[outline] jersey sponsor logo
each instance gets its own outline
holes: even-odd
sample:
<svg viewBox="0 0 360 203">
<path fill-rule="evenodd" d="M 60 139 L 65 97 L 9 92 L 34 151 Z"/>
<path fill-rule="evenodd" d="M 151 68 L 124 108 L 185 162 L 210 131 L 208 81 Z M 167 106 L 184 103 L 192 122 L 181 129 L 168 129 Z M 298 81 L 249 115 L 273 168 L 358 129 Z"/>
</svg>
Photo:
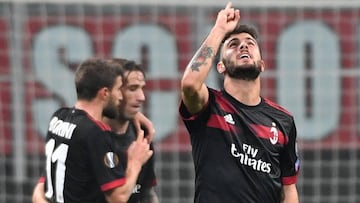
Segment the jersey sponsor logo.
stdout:
<svg viewBox="0 0 360 203">
<path fill-rule="evenodd" d="M 239 161 L 241 164 L 249 167 L 256 171 L 258 171 L 266 173 L 270 173 L 271 171 L 271 163 L 268 163 L 260 159 L 256 158 L 256 156 L 258 153 L 259 149 L 258 149 L 247 144 L 243 144 L 243 152 L 239 152 L 234 143 L 231 146 L 231 152 L 232 156 L 239 159 Z"/>
<path fill-rule="evenodd" d="M 142 188 L 141 184 L 136 184 L 132 192 L 133 194 L 137 194 L 141 193 L 141 186 Z"/>
<path fill-rule="evenodd" d="M 272 135 L 271 137 L 270 135 L 270 140 L 271 144 L 275 145 L 278 141 L 279 136 L 278 131 L 276 127 L 276 123 L 274 122 L 272 122 L 272 126 L 270 130 L 270 131 Z"/>
<path fill-rule="evenodd" d="M 233 118 L 231 114 L 228 114 L 224 116 L 224 118 L 226 122 L 234 125 L 235 124 L 235 120 L 234 122 Z"/>
<path fill-rule="evenodd" d="M 49 125 L 49 129 L 48 130 L 54 134 L 67 139 L 71 139 L 73 133 L 77 125 L 69 122 L 65 122 L 57 117 L 56 116 L 52 118 Z"/>
<path fill-rule="evenodd" d="M 104 157 L 104 162 L 107 167 L 112 168 L 116 167 L 119 163 L 119 158 L 117 154 L 113 152 L 107 152 L 105 156 Z"/>
</svg>

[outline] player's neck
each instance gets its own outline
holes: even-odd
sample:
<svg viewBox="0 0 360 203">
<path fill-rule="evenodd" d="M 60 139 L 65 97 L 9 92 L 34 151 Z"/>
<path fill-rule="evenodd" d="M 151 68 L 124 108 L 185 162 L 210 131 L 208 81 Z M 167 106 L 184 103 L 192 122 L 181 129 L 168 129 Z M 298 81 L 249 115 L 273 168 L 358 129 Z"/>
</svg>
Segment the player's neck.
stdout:
<svg viewBox="0 0 360 203">
<path fill-rule="evenodd" d="M 82 110 L 86 112 L 93 118 L 99 121 L 102 121 L 102 106 L 101 104 L 97 104 L 93 101 L 78 100 L 75 105 L 75 108 Z"/>
<path fill-rule="evenodd" d="M 254 106 L 260 103 L 261 100 L 260 95 L 260 78 L 255 79 L 257 80 L 252 81 L 233 79 L 229 78 L 225 78 L 224 83 L 224 88 L 228 94 L 229 93 L 232 96 L 237 100 L 245 105 Z"/>
<path fill-rule="evenodd" d="M 116 131 L 118 134 L 122 134 L 126 133 L 127 130 L 129 125 L 129 120 L 117 120 Z"/>
</svg>

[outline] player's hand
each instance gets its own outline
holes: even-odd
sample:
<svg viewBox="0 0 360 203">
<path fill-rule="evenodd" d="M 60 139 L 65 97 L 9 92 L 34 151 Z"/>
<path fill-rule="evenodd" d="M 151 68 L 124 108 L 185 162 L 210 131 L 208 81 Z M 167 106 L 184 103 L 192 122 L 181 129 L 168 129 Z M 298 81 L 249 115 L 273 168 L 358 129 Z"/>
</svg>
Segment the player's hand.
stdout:
<svg viewBox="0 0 360 203">
<path fill-rule="evenodd" d="M 144 115 L 140 112 L 138 112 L 135 117 L 134 120 L 134 124 L 136 128 L 137 132 L 138 132 L 143 129 L 146 132 L 145 137 L 148 141 L 148 143 L 151 143 L 153 139 L 155 133 L 155 129 L 152 122 Z"/>
<path fill-rule="evenodd" d="M 147 162 L 148 159 L 153 155 L 153 151 L 151 149 L 150 151 L 150 146 L 146 138 L 144 138 L 144 132 L 145 131 L 141 130 L 139 131 L 138 132 L 137 139 L 130 145 L 127 152 L 128 152 L 128 162 L 135 162 L 141 165 L 142 165 Z"/>
<path fill-rule="evenodd" d="M 231 31 L 234 30 L 238 23 L 240 19 L 240 13 L 239 9 L 234 9 L 232 6 L 232 2 L 228 2 L 225 8 L 219 11 L 218 14 L 214 27 L 226 33 Z"/>
</svg>

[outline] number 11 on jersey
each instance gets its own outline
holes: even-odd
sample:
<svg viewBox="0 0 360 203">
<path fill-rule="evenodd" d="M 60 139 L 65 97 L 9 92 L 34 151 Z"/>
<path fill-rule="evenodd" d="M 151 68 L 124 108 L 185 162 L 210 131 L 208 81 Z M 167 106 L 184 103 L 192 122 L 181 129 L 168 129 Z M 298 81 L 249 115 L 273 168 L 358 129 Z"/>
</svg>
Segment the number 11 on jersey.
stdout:
<svg viewBox="0 0 360 203">
<path fill-rule="evenodd" d="M 68 145 L 63 143 L 62 143 L 55 149 L 55 139 L 51 139 L 46 143 L 45 147 L 46 161 L 46 175 L 47 189 L 45 195 L 47 198 L 52 199 L 54 191 L 54 187 L 55 187 L 56 195 L 56 201 L 59 202 L 64 202 L 63 193 L 65 174 L 66 167 L 65 165 L 66 157 L 67 159 Z M 53 169 L 55 170 L 55 186 L 51 177 L 52 177 Z M 52 167 L 53 164 L 56 167 Z"/>
</svg>

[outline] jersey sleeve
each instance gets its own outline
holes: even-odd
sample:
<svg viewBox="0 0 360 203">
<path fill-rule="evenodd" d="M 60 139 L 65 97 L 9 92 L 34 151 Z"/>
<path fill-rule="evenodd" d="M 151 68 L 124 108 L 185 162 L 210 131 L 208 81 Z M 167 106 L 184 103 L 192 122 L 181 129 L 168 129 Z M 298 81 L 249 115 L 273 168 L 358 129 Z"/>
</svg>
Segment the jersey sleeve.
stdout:
<svg viewBox="0 0 360 203">
<path fill-rule="evenodd" d="M 201 131 L 204 126 L 206 126 L 206 123 L 210 116 L 210 103 L 214 102 L 215 99 L 212 91 L 209 88 L 209 100 L 201 111 L 195 114 L 191 114 L 187 109 L 187 108 L 182 100 L 180 101 L 179 108 L 179 113 L 185 125 L 189 132 L 196 132 Z"/>
<path fill-rule="evenodd" d="M 297 133 L 296 131 L 296 127 L 294 122 L 292 122 L 292 127 L 290 131 L 290 133 L 288 137 L 288 141 L 284 147 L 284 149 L 281 155 L 281 163 L 282 178 L 282 182 L 284 185 L 295 184 L 297 180 L 297 178 L 298 172 L 300 168 L 300 163 L 296 141 Z"/>
<path fill-rule="evenodd" d="M 116 153 L 115 149 L 114 144 L 111 139 L 109 132 L 93 130 L 93 132 L 88 132 L 92 135 L 87 139 L 86 146 L 89 155 L 91 166 L 97 181 L 102 191 L 106 191 L 124 185 L 126 181 L 125 174 L 125 168 L 123 164 L 123 160 L 120 160 L 120 156 Z"/>
</svg>

